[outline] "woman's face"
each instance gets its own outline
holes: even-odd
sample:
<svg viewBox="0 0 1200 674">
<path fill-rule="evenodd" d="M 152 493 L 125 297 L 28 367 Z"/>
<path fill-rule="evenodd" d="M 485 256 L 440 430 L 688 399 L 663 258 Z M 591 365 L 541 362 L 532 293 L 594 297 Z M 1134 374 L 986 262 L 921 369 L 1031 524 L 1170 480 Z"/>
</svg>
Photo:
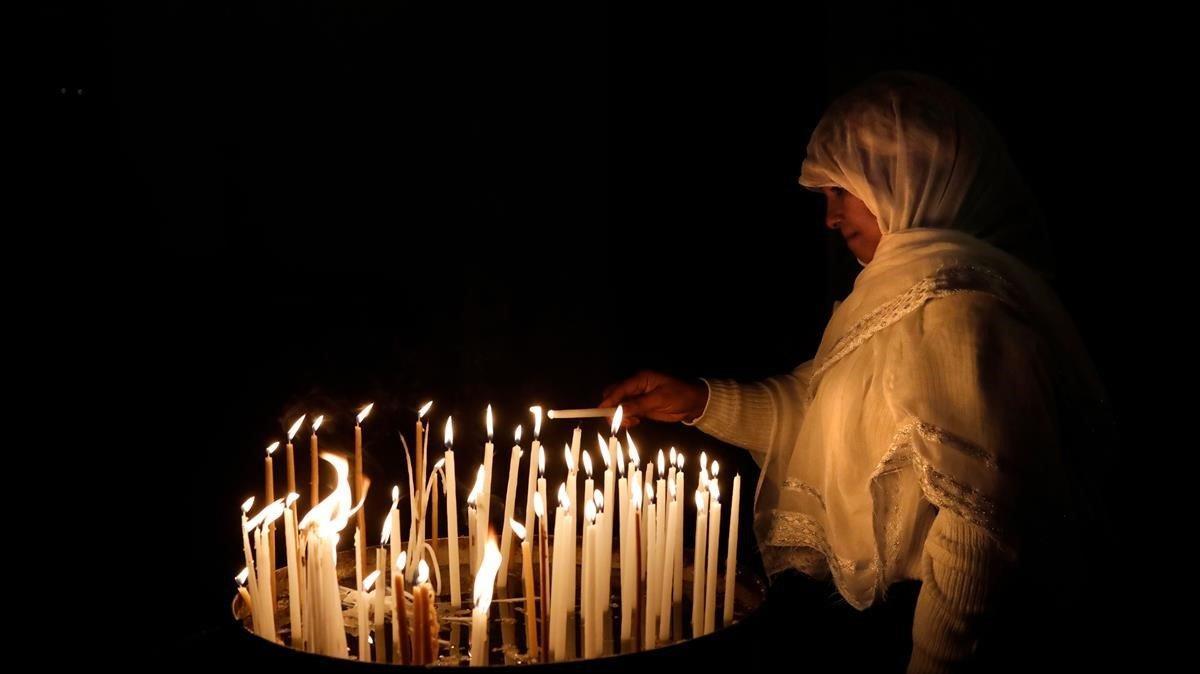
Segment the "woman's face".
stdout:
<svg viewBox="0 0 1200 674">
<path fill-rule="evenodd" d="M 847 246 L 855 257 L 864 263 L 868 263 L 872 260 L 882 235 L 876 218 L 862 201 L 840 187 L 825 187 L 820 189 L 826 198 L 826 213 L 825 224 L 829 229 L 839 231 L 845 240 Z"/>
</svg>

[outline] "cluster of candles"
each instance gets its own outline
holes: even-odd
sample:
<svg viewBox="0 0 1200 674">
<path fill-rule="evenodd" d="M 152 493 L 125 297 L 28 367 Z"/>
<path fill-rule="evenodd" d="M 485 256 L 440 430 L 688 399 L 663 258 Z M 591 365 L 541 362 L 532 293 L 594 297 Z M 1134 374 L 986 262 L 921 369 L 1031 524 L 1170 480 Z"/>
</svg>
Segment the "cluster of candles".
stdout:
<svg viewBox="0 0 1200 674">
<path fill-rule="evenodd" d="M 534 430 L 530 448 L 523 523 L 514 518 L 522 458 L 522 429 L 518 425 L 510 457 L 499 543 L 492 527 L 493 417 L 490 405 L 486 411 L 487 442 L 466 503 L 466 570 L 473 579 L 470 640 L 470 664 L 487 665 L 489 612 L 495 585 L 506 589 L 514 545 L 520 545 L 527 661 L 563 661 L 577 656 L 567 636 L 570 618 L 579 618 L 583 658 L 601 657 L 614 650 L 604 631 L 614 611 L 611 582 L 616 532 L 619 572 L 620 652 L 650 649 L 682 633 L 682 624 L 672 625 L 673 609 L 683 602 L 684 513 L 689 501 L 695 502 L 695 547 L 693 563 L 691 634 L 699 637 L 716 629 L 718 551 L 723 519 L 718 464 L 701 453 L 695 499 L 684 499 L 685 456 L 674 448 L 643 464 L 630 434 L 619 442 L 622 408 L 549 411 L 549 418 L 613 417 L 609 438 L 596 434 L 604 474 L 597 476 L 591 453 L 582 448 L 582 429 L 577 426 L 562 453 L 568 473 L 556 492 L 558 504 L 551 524 L 546 478 L 546 452 L 540 443 L 542 408 L 533 406 Z M 363 474 L 361 425 L 373 408 L 369 404 L 357 414 L 352 486 L 350 461 L 338 454 L 319 451 L 317 435 L 323 416 L 311 422 L 311 510 L 299 518 L 293 442 L 306 417 L 299 418 L 286 434 L 287 496 L 275 500 L 273 455 L 280 443 L 268 446 L 265 467 L 265 506 L 252 516 L 253 496 L 242 504 L 242 536 L 246 568 L 235 577 L 256 635 L 283 644 L 275 624 L 277 521 L 282 517 L 291 647 L 325 655 L 348 657 L 347 629 L 358 636 L 358 659 L 405 664 L 432 664 L 440 652 L 437 598 L 448 598 L 451 616 L 461 612 L 462 596 L 458 493 L 452 419 L 445 420 L 444 453 L 427 471 L 429 402 L 417 414 L 415 453 L 402 436 L 412 502 L 406 546 L 401 535 L 400 488 L 395 486 L 375 553 L 374 570 L 364 576 L 368 561 L 363 504 L 370 482 Z M 732 623 L 741 478 L 735 475 L 728 523 L 723 612 L 723 624 Z M 345 593 L 338 583 L 337 564 L 341 531 L 354 518 L 355 588 Z M 449 587 L 443 587 L 435 547 L 439 538 L 439 501 L 444 499 Z M 337 477 L 332 492 L 320 500 L 319 459 L 331 465 Z M 431 540 L 425 540 L 427 513 L 432 507 Z M 390 641 L 386 632 L 388 612 L 392 615 Z M 579 467 L 585 472 L 580 493 Z"/>
</svg>

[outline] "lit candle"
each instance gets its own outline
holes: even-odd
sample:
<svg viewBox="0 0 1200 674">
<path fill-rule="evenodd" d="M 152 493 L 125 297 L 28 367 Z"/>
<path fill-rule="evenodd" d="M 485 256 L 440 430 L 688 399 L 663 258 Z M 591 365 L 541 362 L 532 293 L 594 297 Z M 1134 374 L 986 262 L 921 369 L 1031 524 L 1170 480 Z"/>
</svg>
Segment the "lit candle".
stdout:
<svg viewBox="0 0 1200 674">
<path fill-rule="evenodd" d="M 519 475 L 519 470 L 522 453 L 520 446 L 522 428 L 519 424 L 514 433 L 515 443 L 512 449 L 506 492 L 505 507 L 500 549 L 501 553 L 501 560 L 498 583 L 499 587 L 506 588 L 507 584 L 509 564 L 511 549 L 511 525 Z"/>
<path fill-rule="evenodd" d="M 633 564 L 633 588 L 631 605 L 630 636 L 633 641 L 632 646 L 634 650 L 640 650 L 640 627 L 641 617 L 640 600 L 642 593 L 641 549 L 643 545 L 641 524 L 642 492 L 640 488 L 640 480 L 635 480 L 635 484 L 630 487 L 632 504 L 631 515 L 631 527 L 633 534 L 633 543 L 630 547 L 629 554 Z M 625 631 L 623 626 L 623 636 Z"/>
<path fill-rule="evenodd" d="M 661 547 L 658 535 L 657 505 L 655 501 L 655 492 L 649 480 L 645 484 L 646 501 L 645 510 L 646 514 L 647 546 L 648 551 L 647 560 L 646 589 L 644 597 L 644 612 L 645 616 L 643 640 L 643 648 L 650 649 L 656 645 L 657 631 L 658 586 L 661 581 L 660 565 L 661 561 Z"/>
<path fill-rule="evenodd" d="M 692 629 L 693 638 L 703 635 L 704 605 L 705 559 L 707 524 L 707 508 L 708 492 L 698 488 L 694 495 L 697 508 L 693 570 Z"/>
<path fill-rule="evenodd" d="M 387 583 L 386 576 L 388 565 L 386 561 L 386 553 L 382 546 L 376 549 L 376 570 L 372 573 L 378 578 L 379 582 L 373 595 L 374 601 L 374 609 L 373 633 L 375 641 L 374 662 L 387 663 L 386 648 L 386 638 L 384 630 L 385 624 L 385 599 Z"/>
<path fill-rule="evenodd" d="M 484 448 L 483 479 L 482 491 L 479 495 L 477 500 L 476 557 L 474 567 L 477 571 L 482 561 L 484 538 L 488 535 L 489 527 L 490 503 L 492 490 L 493 460 L 494 447 L 493 440 L 493 417 L 491 405 L 489 404 L 486 411 L 486 419 L 487 441 Z"/>
<path fill-rule="evenodd" d="M 630 544 L 630 535 L 629 514 L 631 509 L 630 494 L 628 487 L 628 480 L 625 474 L 625 463 L 622 449 L 618 443 L 617 451 L 617 467 L 620 476 L 618 482 L 618 545 L 620 573 L 621 619 L 622 628 L 621 649 L 624 653 L 629 647 L 626 627 L 631 619 L 630 591 L 635 582 L 632 578 L 631 565 L 628 555 Z"/>
<path fill-rule="evenodd" d="M 739 474 L 734 477 L 730 515 L 729 536 L 727 546 L 727 558 L 725 574 L 725 587 L 723 611 L 723 625 L 727 627 L 733 623 L 735 581 L 737 566 L 737 555 L 741 481 Z"/>
<path fill-rule="evenodd" d="M 675 497 L 680 502 L 676 512 L 677 520 L 677 537 L 674 549 L 673 591 L 672 598 L 673 604 L 681 604 L 682 600 L 683 576 L 683 549 L 684 513 L 685 509 L 684 498 L 684 475 L 683 470 L 685 462 L 684 457 L 681 451 L 676 458 L 677 471 L 675 477 Z M 678 632 L 681 633 L 681 625 Z"/>
<path fill-rule="evenodd" d="M 290 492 L 286 498 L 284 511 L 285 539 L 288 585 L 288 599 L 290 618 L 291 643 L 294 648 L 298 648 L 303 641 L 303 632 L 301 614 L 301 593 L 299 587 L 299 569 L 296 542 L 296 521 L 293 509 L 295 502 L 299 497 L 298 493 Z"/>
<path fill-rule="evenodd" d="M 320 415 L 311 423 L 310 450 L 313 472 L 310 478 L 310 490 L 311 504 L 314 505 L 319 501 L 318 492 L 317 468 L 318 464 L 318 446 L 317 431 L 323 423 L 324 415 Z M 287 452 L 289 493 L 296 491 L 295 484 L 295 474 L 293 458 L 293 447 L 292 438 L 289 434 Z M 294 428 L 299 431 L 298 422 Z"/>
<path fill-rule="evenodd" d="M 524 520 L 524 526 L 532 539 L 534 534 L 535 516 L 533 504 L 534 500 L 534 495 L 538 490 L 538 458 L 541 453 L 540 436 L 540 428 L 542 420 L 542 407 L 533 405 L 529 410 L 534 416 L 533 437 L 530 452 L 530 458 L 527 482 L 527 490 Z"/>
<path fill-rule="evenodd" d="M 612 556 L 612 546 L 614 522 L 613 508 L 615 504 L 614 497 L 615 477 L 612 465 L 613 455 L 616 451 L 617 441 L 615 435 L 610 436 L 608 447 L 602 441 L 599 446 L 600 452 L 605 465 L 603 498 L 599 503 L 602 507 L 599 539 L 602 543 L 597 549 L 599 560 L 598 574 L 599 578 L 598 596 L 601 598 L 600 609 L 601 618 L 606 626 L 610 622 L 606 617 L 610 609 Z M 602 647 L 605 653 L 609 652 L 608 642 L 604 640 Z"/>
<path fill-rule="evenodd" d="M 611 539 L 605 539 L 606 502 L 601 491 L 597 488 L 592 495 L 598 512 L 594 529 L 592 550 L 593 580 L 591 608 L 592 614 L 587 624 L 593 632 L 593 642 L 595 650 L 593 657 L 599 657 L 604 649 L 603 627 L 606 623 L 604 617 L 608 604 L 608 586 L 601 577 L 607 567 L 605 563 L 606 558 L 611 563 Z"/>
<path fill-rule="evenodd" d="M 310 439 L 310 456 L 311 460 L 310 469 L 310 507 L 314 507 L 320 500 L 319 491 L 319 455 L 317 431 L 323 421 L 323 414 L 319 419 L 314 422 Z"/>
<path fill-rule="evenodd" d="M 564 419 L 597 418 L 611 416 L 614 412 L 614 408 L 588 408 L 584 409 L 554 410 L 549 410 L 547 415 L 551 420 Z"/>
<path fill-rule="evenodd" d="M 447 511 L 447 540 L 449 548 L 450 590 L 452 607 L 458 609 L 461 605 L 461 586 L 459 552 L 459 538 L 454 455 L 452 448 L 453 431 L 452 430 L 452 419 L 448 417 L 445 428 L 445 451 L 444 458 L 445 462 Z"/>
<path fill-rule="evenodd" d="M 469 565 L 472 578 L 477 574 L 478 566 L 478 528 L 479 524 L 477 503 L 482 487 L 484 476 L 484 466 L 479 466 L 475 483 L 466 500 L 468 516 L 468 537 Z"/>
<path fill-rule="evenodd" d="M 524 589 L 525 609 L 525 625 L 526 631 L 525 640 L 528 658 L 536 661 L 538 650 L 537 621 L 535 582 L 532 560 L 532 545 L 531 536 L 527 535 L 527 529 L 514 519 L 510 523 L 510 527 L 520 542 L 522 555 L 522 576 Z"/>
<path fill-rule="evenodd" d="M 480 566 L 474 582 L 474 608 L 472 612 L 470 649 L 472 666 L 482 666 L 488 663 L 488 635 L 487 622 L 495 579 L 501 563 L 501 554 L 493 537 L 488 534 Z"/>
<path fill-rule="evenodd" d="M 382 545 L 390 545 L 389 566 L 394 569 L 396 559 L 404 552 L 400 532 L 400 518 L 398 508 L 400 489 L 398 485 L 394 485 L 392 491 L 392 503 L 385 521 L 385 532 L 382 538 Z"/>
<path fill-rule="evenodd" d="M 569 445 L 564 445 L 564 456 L 567 469 L 567 478 L 566 487 L 570 503 L 569 512 L 574 518 L 576 505 L 574 500 L 577 498 L 577 462 L 574 454 Z"/>
<path fill-rule="evenodd" d="M 719 499 L 719 488 L 717 477 L 719 467 L 717 462 L 713 460 L 713 474 L 708 483 L 708 488 L 710 496 L 708 532 L 708 546 L 704 629 L 705 634 L 711 633 L 715 628 L 718 552 L 720 537 L 721 515 L 721 505 Z"/>
<path fill-rule="evenodd" d="M 343 658 L 347 656 L 346 633 L 337 578 L 337 545 L 340 533 L 357 509 L 352 503 L 349 463 L 341 456 L 325 452 L 320 457 L 330 463 L 338 476 L 333 492 L 309 511 L 297 527 L 307 533 L 307 573 L 305 609 L 309 617 L 305 619 L 305 635 L 312 652 Z"/>
<path fill-rule="evenodd" d="M 369 632 L 369 621 L 366 597 L 366 589 L 363 574 L 363 556 L 361 552 L 361 537 L 356 529 L 353 536 L 355 551 L 356 586 L 358 593 L 356 603 L 356 610 L 358 641 L 358 651 L 359 659 L 365 662 L 370 660 L 368 640 Z"/>
<path fill-rule="evenodd" d="M 581 435 L 582 431 L 581 427 L 576 426 L 572 433 L 571 452 L 572 459 L 569 470 L 572 472 L 578 471 L 581 461 Z M 568 484 L 569 493 L 572 503 L 573 509 L 571 513 L 573 520 L 578 521 L 578 508 L 583 507 L 577 491 L 577 483 L 573 481 Z"/>
<path fill-rule="evenodd" d="M 357 414 L 354 432 L 355 444 L 355 476 L 353 498 L 357 501 L 361 501 L 363 497 L 363 457 L 361 424 L 373 409 L 373 403 L 369 403 Z M 365 540 L 365 512 L 360 508 L 357 514 L 357 527 L 363 534 Z M 365 545 L 363 551 L 365 555 Z"/>
<path fill-rule="evenodd" d="M 565 483 L 560 488 L 558 494 L 559 505 L 556 511 L 554 526 L 553 557 L 551 587 L 551 618 L 549 622 L 551 632 L 550 659 L 557 661 L 566 657 L 566 626 L 567 618 L 566 595 L 568 570 L 566 569 L 567 559 L 566 548 L 575 543 L 567 541 L 572 537 L 566 532 L 573 532 L 573 524 L 570 515 L 570 501 Z M 572 595 L 570 599 L 572 605 L 574 600 Z"/>
<path fill-rule="evenodd" d="M 582 566 L 581 611 L 583 618 L 584 658 L 590 658 L 596 657 L 592 625 L 593 621 L 592 606 L 594 602 L 595 566 L 594 558 L 596 507 L 590 496 L 584 506 Z"/>
<path fill-rule="evenodd" d="M 252 620 L 254 611 L 257 607 L 258 597 L 257 574 L 249 537 L 250 533 L 253 529 L 248 522 L 248 512 L 252 508 L 255 498 L 251 497 L 242 503 L 241 525 L 243 538 L 243 548 L 247 571 L 250 600 L 249 606 L 251 610 Z M 257 622 L 252 623 L 257 633 Z"/>
<path fill-rule="evenodd" d="M 592 495 L 595 488 L 592 469 L 593 465 L 591 460 L 590 453 L 585 450 L 581 453 L 585 473 L 584 488 L 582 493 L 582 497 L 586 503 L 592 501 Z M 585 517 L 584 523 L 587 522 Z M 584 614 L 586 619 L 586 611 Z"/>
<path fill-rule="evenodd" d="M 274 491 L 273 459 L 272 455 L 278 448 L 280 444 L 277 440 L 266 448 L 265 467 L 265 502 L 269 504 L 275 500 Z M 270 524 L 267 529 L 267 562 L 271 570 L 269 594 L 273 603 L 277 595 L 274 575 L 275 563 L 275 536 L 274 525 Z"/>
<path fill-rule="evenodd" d="M 382 630 L 383 623 L 381 610 L 383 605 L 382 599 L 384 586 L 381 577 L 381 569 L 377 568 L 364 579 L 362 591 L 369 598 L 363 605 L 372 605 L 373 617 L 371 629 L 370 642 L 374 644 L 374 655 L 373 659 L 364 654 L 360 654 L 360 660 L 364 661 L 385 662 L 382 658 L 384 647 L 384 642 Z M 381 561 L 383 555 L 377 554 L 377 561 Z M 377 549 L 377 553 L 383 552 Z"/>
<path fill-rule="evenodd" d="M 394 602 L 393 607 L 393 662 L 404 665 L 412 663 L 411 645 L 408 625 L 407 606 L 407 601 L 404 589 L 404 574 L 407 564 L 407 556 L 406 551 L 401 550 L 392 568 Z"/>
<path fill-rule="evenodd" d="M 541 639 L 538 644 L 541 657 L 546 657 L 550 652 L 550 553 L 546 548 L 547 539 L 546 532 L 546 512 L 545 501 L 539 492 L 533 495 L 533 510 L 538 518 L 538 574 L 540 594 L 541 618 L 541 631 L 539 635 Z M 542 451 L 542 456 L 547 456 Z"/>
<path fill-rule="evenodd" d="M 666 497 L 668 499 L 666 521 L 665 536 L 661 564 L 661 579 L 659 589 L 659 615 L 658 638 L 659 642 L 666 642 L 670 639 L 671 615 L 671 606 L 676 542 L 679 532 L 677 513 L 679 507 L 675 483 L 672 479 L 666 483 L 669 487 Z"/>
</svg>

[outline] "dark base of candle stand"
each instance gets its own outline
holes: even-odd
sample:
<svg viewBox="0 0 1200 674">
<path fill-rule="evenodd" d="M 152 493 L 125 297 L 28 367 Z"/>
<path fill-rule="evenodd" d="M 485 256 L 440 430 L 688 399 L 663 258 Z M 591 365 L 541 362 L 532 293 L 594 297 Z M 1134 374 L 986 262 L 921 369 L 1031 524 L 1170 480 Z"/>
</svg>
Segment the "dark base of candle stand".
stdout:
<svg viewBox="0 0 1200 674">
<path fill-rule="evenodd" d="M 757 559 L 740 561 L 735 596 L 735 622 L 727 627 L 720 626 L 724 592 L 723 577 L 718 582 L 717 631 L 699 638 L 687 639 L 645 651 L 550 663 L 503 664 L 497 656 L 489 668 L 513 670 L 612 672 L 645 666 L 665 667 L 670 662 L 745 664 L 762 651 L 763 606 L 767 596 L 767 583 Z M 231 666 L 238 668 L 264 666 L 271 670 L 335 672 L 340 671 L 364 671 L 364 667 L 401 667 L 310 654 L 256 637 L 240 619 L 218 629 L 198 635 L 181 643 L 175 660 L 187 663 L 188 668 L 218 670 Z M 691 566 L 685 568 L 684 605 L 675 608 L 686 625 L 683 634 L 690 634 Z M 284 598 L 287 585 L 285 569 L 278 572 L 280 597 L 277 624 L 285 625 L 288 615 Z M 344 585 L 353 585 L 353 554 L 342 554 L 339 564 L 339 575 Z M 500 612 L 494 603 L 490 637 L 493 651 L 503 642 L 502 629 L 495 618 Z M 512 567 L 515 572 L 509 582 L 509 591 L 521 594 L 520 563 L 518 556 Z M 614 558 L 613 595 L 620 599 L 619 569 Z M 524 625 L 518 620 L 512 630 L 523 646 Z M 238 598 L 234 603 L 235 614 L 245 617 L 245 609 Z M 445 540 L 438 541 L 439 561 L 444 559 Z M 619 620 L 614 620 L 611 628 L 619 643 Z M 441 568 L 443 586 L 449 583 L 448 570 Z M 347 640 L 353 652 L 357 640 L 348 634 Z M 462 578 L 464 590 L 471 582 L 465 573 Z M 505 595 L 497 589 L 496 600 Z M 691 559 L 691 552 L 685 552 L 685 559 Z"/>
</svg>

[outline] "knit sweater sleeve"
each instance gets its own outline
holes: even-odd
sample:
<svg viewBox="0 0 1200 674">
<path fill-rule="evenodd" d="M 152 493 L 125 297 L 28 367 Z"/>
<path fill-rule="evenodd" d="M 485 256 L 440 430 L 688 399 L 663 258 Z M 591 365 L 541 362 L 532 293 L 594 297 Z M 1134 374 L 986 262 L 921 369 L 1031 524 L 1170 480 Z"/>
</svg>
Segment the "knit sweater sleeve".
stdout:
<svg viewBox="0 0 1200 674">
<path fill-rule="evenodd" d="M 922 557 L 922 583 L 915 610 L 913 629 L 913 649 L 907 670 L 909 674 L 968 672 L 973 665 L 972 658 L 978 644 L 980 624 L 996 601 L 996 587 L 1011 559 L 1007 552 L 981 528 L 946 510 L 941 510 L 936 517 L 926 540 Z"/>
<path fill-rule="evenodd" d="M 812 361 L 808 361 L 789 373 L 754 383 L 744 383 L 723 379 L 704 379 L 708 389 L 708 402 L 702 415 L 691 422 L 685 422 L 722 441 L 748 450 L 761 466 L 776 439 L 775 435 L 784 416 L 790 421 L 797 421 L 807 409 L 807 389 Z M 786 425 L 798 428 L 799 423 Z"/>
</svg>

